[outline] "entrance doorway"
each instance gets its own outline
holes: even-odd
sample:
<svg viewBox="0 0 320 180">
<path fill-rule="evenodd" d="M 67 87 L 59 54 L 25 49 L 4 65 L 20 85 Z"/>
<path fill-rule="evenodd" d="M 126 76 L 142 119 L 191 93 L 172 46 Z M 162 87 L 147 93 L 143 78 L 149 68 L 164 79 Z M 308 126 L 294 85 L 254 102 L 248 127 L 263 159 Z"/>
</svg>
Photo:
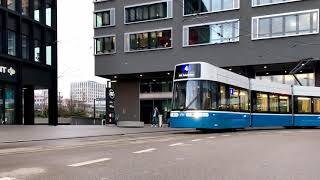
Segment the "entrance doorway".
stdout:
<svg viewBox="0 0 320 180">
<path fill-rule="evenodd" d="M 0 118 L 1 124 L 5 125 L 8 124 L 16 124 L 15 117 L 15 92 L 14 88 L 13 88 L 9 86 L 5 87 L 0 87 Z"/>
<path fill-rule="evenodd" d="M 167 123 L 168 112 L 169 114 L 171 110 L 171 99 L 165 99 L 163 100 L 141 100 L 140 103 L 140 121 L 144 122 L 146 124 L 151 124 L 152 116 L 152 112 L 155 107 L 157 107 L 159 110 L 160 115 L 163 115 L 163 123 Z"/>
</svg>

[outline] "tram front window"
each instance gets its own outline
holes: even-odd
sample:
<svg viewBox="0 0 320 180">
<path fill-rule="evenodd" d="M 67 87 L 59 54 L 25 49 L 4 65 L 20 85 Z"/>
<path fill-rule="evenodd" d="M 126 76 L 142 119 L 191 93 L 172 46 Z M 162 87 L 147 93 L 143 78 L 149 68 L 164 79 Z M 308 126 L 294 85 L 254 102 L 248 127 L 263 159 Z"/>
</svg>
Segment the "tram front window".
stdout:
<svg viewBox="0 0 320 180">
<path fill-rule="evenodd" d="M 216 92 L 217 88 L 216 83 L 208 81 L 178 81 L 180 82 L 175 82 L 174 88 L 173 109 L 174 110 L 211 110 L 216 109 L 217 105 L 216 100 Z"/>
</svg>

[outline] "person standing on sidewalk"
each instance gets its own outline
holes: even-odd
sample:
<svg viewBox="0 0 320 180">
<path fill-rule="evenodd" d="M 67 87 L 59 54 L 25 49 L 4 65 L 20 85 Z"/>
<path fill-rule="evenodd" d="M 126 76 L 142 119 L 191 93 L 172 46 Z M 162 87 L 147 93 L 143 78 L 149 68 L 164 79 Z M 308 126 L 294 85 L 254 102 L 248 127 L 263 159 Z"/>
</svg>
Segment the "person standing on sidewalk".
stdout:
<svg viewBox="0 0 320 180">
<path fill-rule="evenodd" d="M 151 127 L 157 127 L 158 121 L 159 111 L 157 107 L 156 106 L 152 112 L 152 123 Z"/>
</svg>

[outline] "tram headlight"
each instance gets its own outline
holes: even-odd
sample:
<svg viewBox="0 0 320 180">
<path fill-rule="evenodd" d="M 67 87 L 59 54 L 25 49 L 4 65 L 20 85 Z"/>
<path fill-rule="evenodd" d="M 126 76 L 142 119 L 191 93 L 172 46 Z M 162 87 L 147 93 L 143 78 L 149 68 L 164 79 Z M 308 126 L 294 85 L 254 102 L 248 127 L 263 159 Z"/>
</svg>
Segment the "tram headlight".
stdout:
<svg viewBox="0 0 320 180">
<path fill-rule="evenodd" d="M 179 117 L 179 113 L 171 112 L 170 115 L 170 117 Z"/>
<path fill-rule="evenodd" d="M 205 117 L 209 117 L 209 113 L 203 112 L 188 112 L 190 113 L 186 113 L 186 117 L 190 117 L 198 119 L 199 118 Z"/>
</svg>

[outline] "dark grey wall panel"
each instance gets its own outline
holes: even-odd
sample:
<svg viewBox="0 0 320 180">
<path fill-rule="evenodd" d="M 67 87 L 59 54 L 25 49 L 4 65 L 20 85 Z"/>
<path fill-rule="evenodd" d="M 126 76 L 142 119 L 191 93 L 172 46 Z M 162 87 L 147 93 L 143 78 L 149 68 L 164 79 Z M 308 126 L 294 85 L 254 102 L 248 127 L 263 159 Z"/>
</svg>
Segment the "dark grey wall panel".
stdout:
<svg viewBox="0 0 320 180">
<path fill-rule="evenodd" d="M 115 83 L 112 85 L 115 90 L 116 94 L 115 106 L 116 108 L 115 110 L 117 115 L 119 115 L 119 120 L 124 121 L 140 121 L 139 109 L 140 103 L 139 105 L 140 100 L 139 99 L 139 82 L 137 81 L 122 81 L 124 82 L 119 82 Z"/>
</svg>

